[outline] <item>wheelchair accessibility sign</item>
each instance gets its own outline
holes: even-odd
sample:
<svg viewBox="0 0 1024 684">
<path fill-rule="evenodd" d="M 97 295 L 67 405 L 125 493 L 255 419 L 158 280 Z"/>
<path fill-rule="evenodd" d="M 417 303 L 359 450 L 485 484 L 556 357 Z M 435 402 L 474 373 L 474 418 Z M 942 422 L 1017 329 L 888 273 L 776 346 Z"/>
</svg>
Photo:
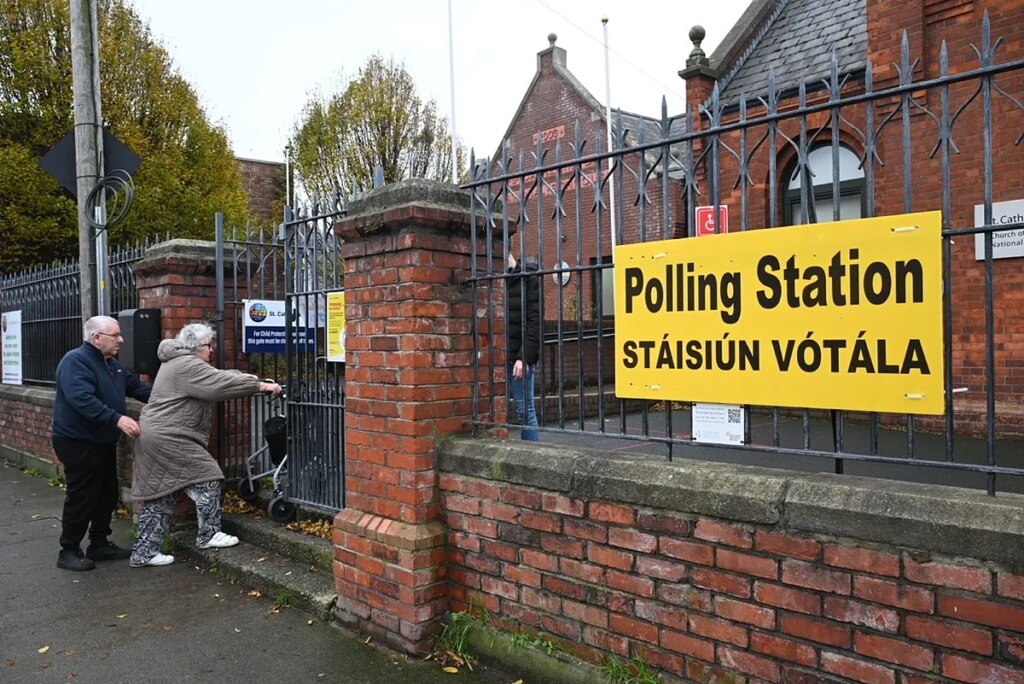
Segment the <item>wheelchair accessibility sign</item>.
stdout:
<svg viewBox="0 0 1024 684">
<path fill-rule="evenodd" d="M 242 320 L 243 324 L 243 353 L 286 353 L 286 330 L 287 314 L 285 300 L 243 300 Z M 315 344 L 316 328 L 298 327 L 293 320 L 292 333 L 295 346 L 302 348 L 312 348 Z"/>
</svg>

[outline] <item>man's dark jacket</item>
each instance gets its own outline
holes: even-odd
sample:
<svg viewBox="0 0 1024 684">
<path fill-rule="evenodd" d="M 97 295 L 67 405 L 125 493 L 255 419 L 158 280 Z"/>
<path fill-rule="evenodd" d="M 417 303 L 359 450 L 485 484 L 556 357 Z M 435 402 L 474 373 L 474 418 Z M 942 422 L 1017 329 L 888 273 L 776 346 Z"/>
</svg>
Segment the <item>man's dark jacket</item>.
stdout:
<svg viewBox="0 0 1024 684">
<path fill-rule="evenodd" d="M 152 386 L 141 381 L 115 359 L 105 360 L 100 350 L 85 341 L 81 346 L 68 352 L 58 365 L 56 376 L 56 395 L 53 413 L 53 437 L 71 439 L 97 444 L 111 444 L 116 442 L 121 434 L 116 424 L 126 411 L 126 395 L 144 402 L 148 401 Z"/>
<path fill-rule="evenodd" d="M 531 366 L 537 363 L 539 359 L 541 343 L 541 308 L 540 275 L 536 273 L 539 269 L 537 263 L 524 260 L 508 271 L 510 276 L 506 281 L 508 306 L 506 317 L 508 344 L 508 360 L 510 364 L 519 359 Z"/>
</svg>

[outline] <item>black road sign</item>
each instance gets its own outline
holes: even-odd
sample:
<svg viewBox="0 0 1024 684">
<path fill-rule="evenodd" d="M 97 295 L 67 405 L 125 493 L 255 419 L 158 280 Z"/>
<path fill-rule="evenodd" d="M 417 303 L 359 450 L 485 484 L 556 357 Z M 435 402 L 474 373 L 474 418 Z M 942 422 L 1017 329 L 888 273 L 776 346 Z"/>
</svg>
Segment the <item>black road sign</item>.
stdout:
<svg viewBox="0 0 1024 684">
<path fill-rule="evenodd" d="M 74 129 L 61 139 L 40 161 L 41 168 L 55 178 L 62 187 L 70 193 L 73 198 L 77 198 L 77 185 Z M 103 128 L 104 176 L 117 169 L 123 170 L 130 174 L 134 173 L 141 163 L 141 158 L 132 150 L 113 135 L 108 129 Z"/>
</svg>

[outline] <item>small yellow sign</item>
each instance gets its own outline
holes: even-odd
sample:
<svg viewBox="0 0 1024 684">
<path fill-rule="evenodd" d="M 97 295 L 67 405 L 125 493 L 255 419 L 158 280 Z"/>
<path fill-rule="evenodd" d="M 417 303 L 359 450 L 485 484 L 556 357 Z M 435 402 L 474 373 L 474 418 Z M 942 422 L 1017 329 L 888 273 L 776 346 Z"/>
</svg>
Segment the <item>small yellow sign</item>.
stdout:
<svg viewBox="0 0 1024 684">
<path fill-rule="evenodd" d="M 346 327 L 345 294 L 343 290 L 336 292 L 328 292 L 326 296 L 327 317 L 326 328 L 327 362 L 345 362 L 345 331 Z"/>
<path fill-rule="evenodd" d="M 616 391 L 619 397 L 940 415 L 944 410 L 943 292 L 940 211 L 617 246 L 615 251 Z"/>
</svg>

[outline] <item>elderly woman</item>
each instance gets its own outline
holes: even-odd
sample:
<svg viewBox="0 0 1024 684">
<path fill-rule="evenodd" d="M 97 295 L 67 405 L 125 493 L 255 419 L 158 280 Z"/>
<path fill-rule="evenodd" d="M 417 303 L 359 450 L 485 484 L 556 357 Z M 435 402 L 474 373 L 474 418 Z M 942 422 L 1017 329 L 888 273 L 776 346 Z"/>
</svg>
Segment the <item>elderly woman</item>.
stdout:
<svg viewBox="0 0 1024 684">
<path fill-rule="evenodd" d="M 247 396 L 259 392 L 281 393 L 281 386 L 235 370 L 219 370 L 210 365 L 214 332 L 207 324 L 193 323 L 183 327 L 175 339 L 163 340 L 158 347 L 158 357 L 162 364 L 155 380 L 149 402 L 140 419 L 141 434 L 136 442 L 132 495 L 142 506 L 138 522 L 138 536 L 130 557 L 131 567 L 159 566 L 173 563 L 174 557 L 160 553 L 181 490 L 195 502 L 198 521 L 198 548 L 220 548 L 234 546 L 238 539 L 221 531 L 221 482 L 224 476 L 218 464 L 206 449 L 211 432 L 214 402 Z"/>
</svg>

